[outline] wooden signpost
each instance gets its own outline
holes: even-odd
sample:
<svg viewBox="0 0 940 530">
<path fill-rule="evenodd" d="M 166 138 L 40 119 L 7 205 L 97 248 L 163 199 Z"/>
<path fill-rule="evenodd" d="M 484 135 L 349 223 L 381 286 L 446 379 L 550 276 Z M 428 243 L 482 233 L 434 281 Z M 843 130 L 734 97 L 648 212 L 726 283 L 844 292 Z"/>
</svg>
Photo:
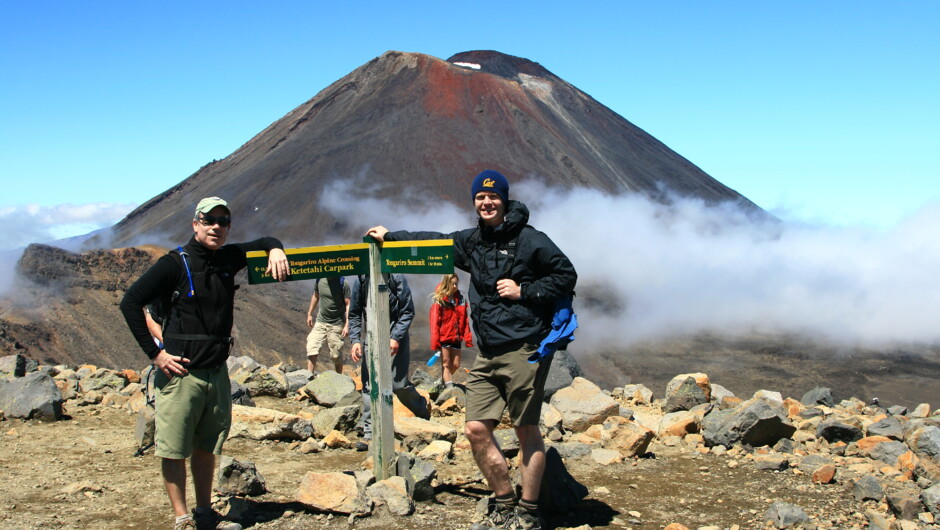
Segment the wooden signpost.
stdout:
<svg viewBox="0 0 940 530">
<path fill-rule="evenodd" d="M 392 407 L 393 403 L 390 342 L 390 319 L 387 288 L 384 273 L 431 274 L 453 273 L 453 241 L 449 239 L 377 243 L 367 236 L 362 244 L 339 245 L 285 249 L 291 272 L 289 281 L 366 274 L 370 275 L 365 319 L 366 335 L 365 362 L 369 369 L 369 381 L 373 420 L 373 440 L 370 446 L 376 480 L 383 480 L 395 475 L 394 427 Z M 265 273 L 268 258 L 265 251 L 247 252 L 249 283 L 254 284 L 275 282 L 274 278 Z"/>
</svg>

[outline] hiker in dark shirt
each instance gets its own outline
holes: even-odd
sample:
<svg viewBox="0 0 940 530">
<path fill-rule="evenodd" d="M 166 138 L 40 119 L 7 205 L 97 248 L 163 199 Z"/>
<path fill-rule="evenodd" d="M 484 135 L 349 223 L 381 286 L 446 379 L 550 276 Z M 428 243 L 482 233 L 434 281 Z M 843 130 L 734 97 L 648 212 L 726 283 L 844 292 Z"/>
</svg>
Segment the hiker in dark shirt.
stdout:
<svg viewBox="0 0 940 530">
<path fill-rule="evenodd" d="M 175 528 L 215 528 L 238 530 L 240 525 L 224 521 L 211 507 L 212 484 L 215 472 L 215 455 L 220 454 L 231 424 L 231 389 L 226 363 L 231 347 L 236 273 L 247 265 L 246 251 L 263 250 L 269 252 L 268 273 L 280 282 L 289 276 L 289 264 L 280 241 L 269 237 L 246 243 L 226 244 L 231 224 L 231 212 L 226 202 L 217 196 L 199 201 L 192 222 L 194 235 L 186 245 L 163 256 L 128 289 L 119 307 L 132 333 L 155 367 L 156 419 L 156 455 L 162 458 L 162 473 L 167 493 L 176 516 Z M 154 302 L 164 310 L 161 349 L 153 339 L 145 318 L 144 307 Z M 186 458 L 190 460 L 197 506 L 191 515 L 186 500 Z"/>
<path fill-rule="evenodd" d="M 509 200 L 509 181 L 497 171 L 486 170 L 475 177 L 471 187 L 471 196 L 478 219 L 477 226 L 447 234 L 436 232 L 390 232 L 383 226 L 374 227 L 365 234 L 381 241 L 454 239 L 454 266 L 470 273 L 469 295 L 474 335 L 480 352 L 468 377 L 465 432 L 478 465 L 494 493 L 488 506 L 485 520 L 473 527 L 532 529 L 541 527 L 542 522 L 537 507 L 545 461 L 545 449 L 538 425 L 545 383 L 551 360 L 550 354 L 536 363 L 528 362 L 551 332 L 556 301 L 572 294 L 578 277 L 572 263 L 548 236 L 528 225 L 528 209 L 519 201 Z M 505 459 L 493 434 L 506 408 L 509 412 L 521 449 L 522 498 L 516 500 Z"/>
</svg>

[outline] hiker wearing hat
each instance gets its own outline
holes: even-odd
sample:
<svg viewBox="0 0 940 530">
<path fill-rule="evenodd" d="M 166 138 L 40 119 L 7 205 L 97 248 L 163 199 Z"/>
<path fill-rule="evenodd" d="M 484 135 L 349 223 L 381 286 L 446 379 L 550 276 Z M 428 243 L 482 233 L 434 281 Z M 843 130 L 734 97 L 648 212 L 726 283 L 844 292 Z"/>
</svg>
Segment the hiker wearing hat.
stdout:
<svg viewBox="0 0 940 530">
<path fill-rule="evenodd" d="M 471 195 L 478 218 L 477 226 L 451 233 L 390 231 L 381 226 L 371 228 L 366 234 L 380 241 L 436 239 L 454 239 L 454 266 L 470 273 L 469 295 L 474 335 L 480 352 L 468 377 L 465 431 L 475 459 L 493 492 L 485 519 L 471 528 L 541 528 L 542 522 L 537 505 L 545 462 L 545 451 L 538 423 L 551 354 L 536 362 L 529 362 L 551 330 L 556 300 L 571 295 L 578 277 L 572 263 L 550 238 L 527 224 L 529 214 L 525 204 L 509 199 L 509 183 L 504 175 L 488 169 L 475 177 L 471 187 Z M 522 497 L 516 499 L 505 459 L 493 434 L 507 408 L 521 448 Z"/>
<path fill-rule="evenodd" d="M 198 202 L 192 221 L 194 235 L 187 244 L 163 256 L 127 290 L 120 306 L 131 332 L 153 364 L 156 414 L 156 455 L 162 458 L 161 466 L 165 487 L 176 516 L 175 529 L 198 528 L 241 529 L 241 525 L 224 521 L 211 507 L 212 484 L 215 472 L 215 455 L 220 454 L 231 424 L 232 397 L 226 362 L 231 347 L 236 273 L 247 266 L 246 252 L 261 250 L 269 252 L 267 272 L 280 282 L 289 276 L 289 265 L 280 240 L 269 237 L 246 243 L 225 244 L 233 221 L 228 204 L 218 197 L 209 197 Z M 164 309 L 161 350 L 147 329 L 143 308 L 155 301 Z M 189 513 L 186 497 L 186 458 L 190 460 L 197 507 Z"/>
</svg>

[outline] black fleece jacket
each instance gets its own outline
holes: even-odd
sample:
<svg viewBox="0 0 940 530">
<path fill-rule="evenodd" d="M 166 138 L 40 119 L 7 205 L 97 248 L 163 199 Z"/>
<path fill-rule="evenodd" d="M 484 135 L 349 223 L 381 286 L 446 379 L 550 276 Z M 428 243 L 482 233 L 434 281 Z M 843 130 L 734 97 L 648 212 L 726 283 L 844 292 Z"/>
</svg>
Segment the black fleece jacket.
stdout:
<svg viewBox="0 0 940 530">
<path fill-rule="evenodd" d="M 577 279 L 575 268 L 565 254 L 543 233 L 527 225 L 529 212 L 523 203 L 510 200 L 504 222 L 495 228 L 487 227 L 480 220 L 477 227 L 450 233 L 397 231 L 388 233 L 384 238 L 389 241 L 439 239 L 454 239 L 454 266 L 470 273 L 469 301 L 471 306 L 472 326 L 480 351 L 487 355 L 495 355 L 515 349 L 524 343 L 537 344 L 550 332 L 556 297 L 573 292 Z M 497 281 L 505 278 L 512 279 L 521 286 L 522 298 L 518 300 L 500 298 L 496 290 Z M 516 244 L 513 258 L 503 247 L 515 238 Z"/>
<path fill-rule="evenodd" d="M 168 353 L 190 359 L 187 369 L 214 368 L 224 363 L 228 356 L 230 341 L 224 339 L 230 337 L 233 324 L 234 295 L 238 287 L 235 283 L 235 274 L 247 265 L 246 252 L 260 250 L 268 251 L 284 247 L 279 240 L 269 237 L 245 243 L 228 244 L 213 252 L 192 238 L 184 247 L 192 276 L 194 294 L 189 296 L 189 281 L 178 256 L 164 255 L 128 289 L 119 307 L 133 335 L 149 358 L 153 359 L 160 351 L 153 341 L 146 326 L 143 307 L 158 299 L 164 308 L 172 307 L 164 328 L 165 349 Z M 202 340 L 186 340 L 174 338 L 175 334 L 207 335 L 219 338 Z M 174 305 L 170 303 L 173 291 L 181 292 Z"/>
</svg>

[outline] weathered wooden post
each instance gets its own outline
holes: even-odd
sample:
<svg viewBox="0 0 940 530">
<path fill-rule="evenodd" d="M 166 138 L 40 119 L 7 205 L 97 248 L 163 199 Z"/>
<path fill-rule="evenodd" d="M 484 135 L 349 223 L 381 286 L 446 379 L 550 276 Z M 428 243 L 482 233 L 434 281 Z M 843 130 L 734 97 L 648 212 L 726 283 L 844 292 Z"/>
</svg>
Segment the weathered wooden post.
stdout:
<svg viewBox="0 0 940 530">
<path fill-rule="evenodd" d="M 381 272 L 381 247 L 371 238 L 367 238 L 369 242 L 369 272 L 370 278 L 366 309 L 367 346 L 366 351 L 369 374 L 370 395 L 372 415 L 373 440 L 370 446 L 370 453 L 373 459 L 375 477 L 378 481 L 390 478 L 395 474 L 394 428 L 393 419 L 393 398 L 391 369 L 389 295 L 385 278 Z"/>
</svg>

